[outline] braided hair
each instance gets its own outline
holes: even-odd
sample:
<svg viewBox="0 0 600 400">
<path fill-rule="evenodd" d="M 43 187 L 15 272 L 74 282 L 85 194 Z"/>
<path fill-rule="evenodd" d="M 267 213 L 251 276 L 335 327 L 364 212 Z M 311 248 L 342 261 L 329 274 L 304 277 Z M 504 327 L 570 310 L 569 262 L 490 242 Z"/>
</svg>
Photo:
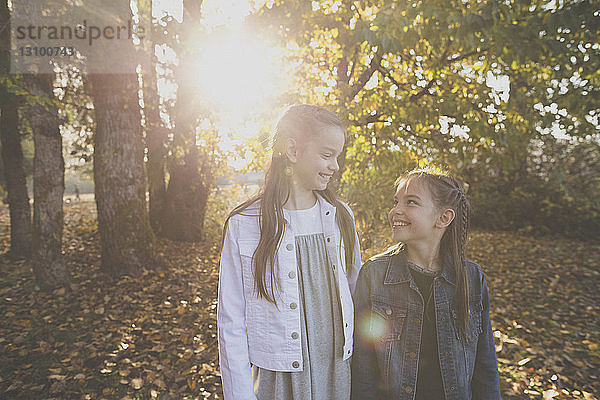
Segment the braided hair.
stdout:
<svg viewBox="0 0 600 400">
<path fill-rule="evenodd" d="M 449 208 L 454 211 L 455 217 L 443 234 L 440 245 L 440 261 L 449 263 L 454 270 L 456 278 L 456 283 L 454 295 L 454 306 L 457 316 L 457 325 L 460 335 L 467 340 L 466 332 L 469 314 L 469 290 L 467 278 L 465 254 L 469 223 L 469 217 L 470 205 L 462 186 L 456 179 L 432 167 L 410 171 L 396 180 L 397 185 L 402 182 L 407 183 L 415 179 L 426 184 L 430 190 L 434 204 L 439 210 Z"/>
</svg>

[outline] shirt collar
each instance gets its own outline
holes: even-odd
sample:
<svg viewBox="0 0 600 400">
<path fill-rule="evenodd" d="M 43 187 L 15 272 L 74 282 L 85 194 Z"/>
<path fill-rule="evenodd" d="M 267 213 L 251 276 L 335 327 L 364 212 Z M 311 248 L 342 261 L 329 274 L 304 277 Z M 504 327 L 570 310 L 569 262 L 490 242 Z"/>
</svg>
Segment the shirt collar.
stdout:
<svg viewBox="0 0 600 400">
<path fill-rule="evenodd" d="M 407 262 L 405 251 L 405 244 L 400 244 L 389 259 L 387 268 L 384 280 L 384 284 L 396 284 L 410 281 L 412 279 Z M 456 285 L 456 278 L 454 268 L 451 267 L 451 263 L 448 258 L 445 262 L 440 276 L 452 285 Z"/>
</svg>

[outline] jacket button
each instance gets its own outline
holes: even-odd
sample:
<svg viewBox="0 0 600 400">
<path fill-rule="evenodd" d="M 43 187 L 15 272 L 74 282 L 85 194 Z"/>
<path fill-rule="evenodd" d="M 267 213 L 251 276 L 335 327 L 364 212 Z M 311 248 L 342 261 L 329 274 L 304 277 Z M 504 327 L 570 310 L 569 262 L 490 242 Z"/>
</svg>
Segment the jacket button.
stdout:
<svg viewBox="0 0 600 400">
<path fill-rule="evenodd" d="M 329 215 L 330 213 L 330 211 L 326 211 L 325 215 Z"/>
<path fill-rule="evenodd" d="M 455 386 L 450 386 L 450 390 L 453 391 L 455 390 Z"/>
<path fill-rule="evenodd" d="M 350 354 L 351 352 L 351 350 L 349 350 L 348 349 L 347 354 Z"/>
<path fill-rule="evenodd" d="M 414 321 L 415 324 L 418 325 L 420 324 L 420 320 L 419 318 L 415 318 Z"/>
<path fill-rule="evenodd" d="M 294 361 L 292 364 L 292 367 L 296 369 L 299 368 L 299 363 L 298 361 Z"/>
<path fill-rule="evenodd" d="M 437 282 L 437 286 L 441 286 L 441 281 L 438 280 Z"/>
<path fill-rule="evenodd" d="M 298 339 L 299 335 L 297 332 L 292 332 L 291 336 L 293 340 L 294 339 Z"/>
<path fill-rule="evenodd" d="M 416 358 L 416 353 L 412 352 L 410 352 L 409 355 L 410 358 L 412 359 Z"/>
<path fill-rule="evenodd" d="M 408 386 L 405 387 L 405 392 L 410 393 L 412 392 L 412 387 Z"/>
<path fill-rule="evenodd" d="M 441 321 L 445 321 L 446 320 L 445 316 L 442 316 L 441 319 Z"/>
<path fill-rule="evenodd" d="M 295 309 L 297 308 L 297 304 L 295 303 L 291 303 L 290 306 L 291 309 Z"/>
<path fill-rule="evenodd" d="M 444 354 L 444 356 L 447 356 L 445 357 L 449 356 L 449 352 L 447 351 L 445 351 Z"/>
<path fill-rule="evenodd" d="M 335 271 L 336 266 L 334 263 L 332 266 Z"/>
<path fill-rule="evenodd" d="M 290 279 L 294 279 L 296 276 L 296 272 L 294 271 L 290 271 L 288 275 Z"/>
<path fill-rule="evenodd" d="M 387 307 L 389 308 L 386 308 L 385 313 L 388 315 L 392 315 L 393 312 L 391 308 Z"/>
<path fill-rule="evenodd" d="M 348 327 L 348 323 L 345 323 L 345 327 L 347 328 Z"/>
<path fill-rule="evenodd" d="M 288 244 L 287 243 L 286 248 L 288 251 L 292 251 L 293 250 L 293 246 L 292 244 Z"/>
</svg>

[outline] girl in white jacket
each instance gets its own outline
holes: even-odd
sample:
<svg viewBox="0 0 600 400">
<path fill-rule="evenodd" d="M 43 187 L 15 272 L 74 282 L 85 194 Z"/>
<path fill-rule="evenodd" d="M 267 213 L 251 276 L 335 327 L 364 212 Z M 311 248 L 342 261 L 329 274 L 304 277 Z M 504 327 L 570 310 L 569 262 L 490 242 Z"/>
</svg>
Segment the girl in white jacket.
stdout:
<svg viewBox="0 0 600 400">
<path fill-rule="evenodd" d="M 320 107 L 309 105 L 293 105 L 286 109 L 275 126 L 273 137 L 273 155 L 265 177 L 265 182 L 259 193 L 234 209 L 225 222 L 220 270 L 217 319 L 220 365 L 225 400 L 348 400 L 350 396 L 350 361 L 353 339 L 353 305 L 351 296 L 360 266 L 360 253 L 353 215 L 350 209 L 338 200 L 328 185 L 339 168 L 337 160 L 343 149 L 346 134 L 339 119 L 335 114 Z"/>
</svg>

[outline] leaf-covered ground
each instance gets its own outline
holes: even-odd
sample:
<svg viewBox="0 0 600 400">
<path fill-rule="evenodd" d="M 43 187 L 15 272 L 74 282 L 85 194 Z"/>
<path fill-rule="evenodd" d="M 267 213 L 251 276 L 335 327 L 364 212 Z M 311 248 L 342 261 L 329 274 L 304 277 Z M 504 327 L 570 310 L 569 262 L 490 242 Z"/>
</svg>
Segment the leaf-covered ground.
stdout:
<svg viewBox="0 0 600 400">
<path fill-rule="evenodd" d="M 0 399 L 221 399 L 216 339 L 216 296 L 218 265 L 219 224 L 226 206 L 216 203 L 207 223 L 208 242 L 200 244 L 184 244 L 160 240 L 160 250 L 169 267 L 165 272 L 145 271 L 141 278 L 108 279 L 100 271 L 100 256 L 93 201 L 86 200 L 66 206 L 64 250 L 72 278 L 69 288 L 46 293 L 37 289 L 28 263 L 1 257 L 0 262 L 0 314 L 3 318 L 0 327 Z M 600 243 L 506 233 L 474 232 L 470 239 L 470 257 L 484 266 L 492 297 L 492 319 L 495 332 L 504 399 L 597 399 L 600 392 L 600 301 L 598 291 L 600 280 Z M 386 231 L 362 233 L 364 259 L 384 249 L 389 244 Z M 6 206 L 0 208 L 0 253 L 8 250 L 9 222 Z"/>
</svg>

